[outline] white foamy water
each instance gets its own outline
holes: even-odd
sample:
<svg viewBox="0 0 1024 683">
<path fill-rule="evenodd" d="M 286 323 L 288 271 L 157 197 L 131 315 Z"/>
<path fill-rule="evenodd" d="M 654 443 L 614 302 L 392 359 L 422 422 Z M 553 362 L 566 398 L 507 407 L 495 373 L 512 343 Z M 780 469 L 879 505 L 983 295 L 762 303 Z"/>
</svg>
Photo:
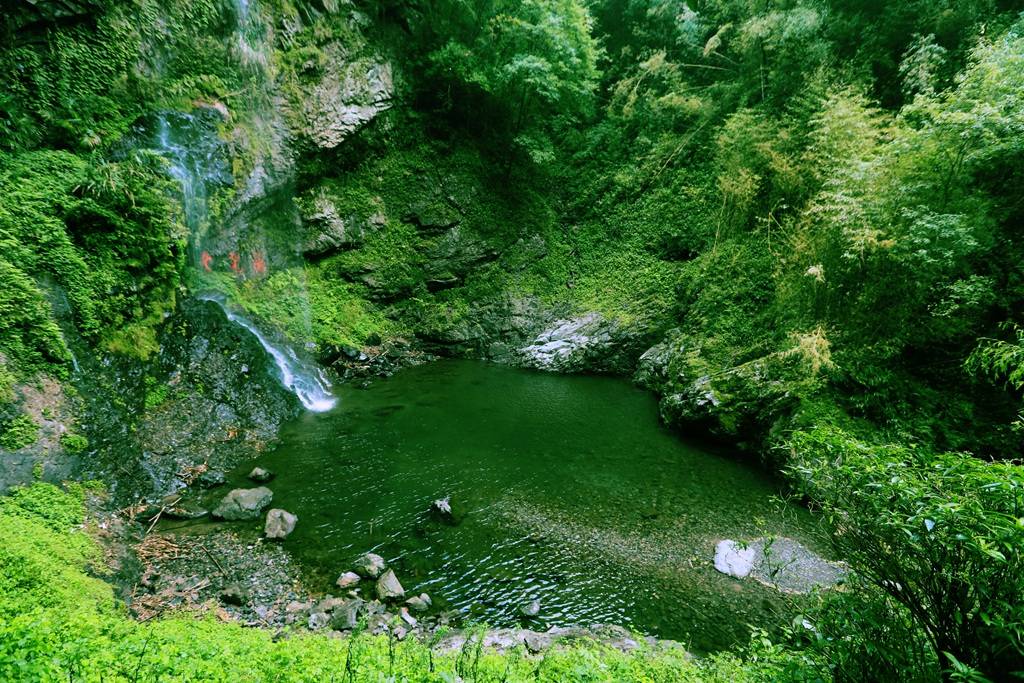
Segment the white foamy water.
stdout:
<svg viewBox="0 0 1024 683">
<path fill-rule="evenodd" d="M 220 306 L 229 320 L 250 332 L 260 343 L 276 364 L 278 371 L 278 378 L 284 387 L 296 395 L 305 408 L 313 412 L 327 412 L 336 406 L 337 400 L 331 392 L 329 381 L 321 369 L 313 364 L 302 360 L 290 346 L 274 344 L 258 329 L 254 323 L 243 316 L 230 310 L 218 296 L 205 295 L 198 298 L 205 301 L 212 301 Z"/>
</svg>

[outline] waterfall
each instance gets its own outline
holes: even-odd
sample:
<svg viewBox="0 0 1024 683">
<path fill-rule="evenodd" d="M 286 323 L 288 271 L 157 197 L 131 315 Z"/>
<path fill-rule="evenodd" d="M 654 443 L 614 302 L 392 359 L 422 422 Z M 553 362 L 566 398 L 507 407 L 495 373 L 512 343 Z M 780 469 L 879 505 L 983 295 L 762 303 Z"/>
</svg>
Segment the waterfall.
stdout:
<svg viewBox="0 0 1024 683">
<path fill-rule="evenodd" d="M 207 294 L 197 297 L 201 300 L 214 302 L 221 308 L 229 320 L 250 332 L 260 343 L 276 364 L 278 371 L 278 378 L 284 387 L 296 395 L 304 407 L 313 412 L 325 412 L 333 408 L 337 402 L 330 390 L 330 383 L 321 369 L 312 363 L 303 361 L 290 346 L 273 344 L 250 320 L 228 308 L 223 298 L 216 295 Z"/>
<path fill-rule="evenodd" d="M 226 109 L 207 106 L 195 108 L 191 113 L 166 111 L 140 126 L 137 132 L 147 146 L 167 160 L 167 172 L 181 188 L 185 222 L 191 235 L 192 265 L 200 273 L 227 273 L 239 280 L 266 277 L 271 261 L 280 266 L 294 251 L 268 241 L 259 217 L 240 212 L 233 219 L 240 222 L 211 226 L 210 203 L 218 187 L 227 188 L 235 186 L 228 146 L 217 130 L 227 117 Z M 274 343 L 249 319 L 231 309 L 225 296 L 219 293 L 202 295 L 198 299 L 217 303 L 231 322 L 245 329 L 257 339 L 276 365 L 278 379 L 311 412 L 329 411 L 337 403 L 325 374 L 315 363 L 302 359 L 293 348 L 283 343 Z M 254 90 L 266 94 L 266 84 L 270 79 L 265 27 L 256 7 L 248 0 L 235 0 L 240 65 L 254 85 L 265 86 Z M 260 124 L 275 114 L 271 97 L 254 96 L 249 103 L 250 123 Z M 237 197 L 241 204 L 259 200 L 262 189 L 253 195 Z M 259 163 L 250 180 L 265 172 Z M 265 125 L 258 125 L 259 131 L 269 137 L 270 132 Z"/>
</svg>

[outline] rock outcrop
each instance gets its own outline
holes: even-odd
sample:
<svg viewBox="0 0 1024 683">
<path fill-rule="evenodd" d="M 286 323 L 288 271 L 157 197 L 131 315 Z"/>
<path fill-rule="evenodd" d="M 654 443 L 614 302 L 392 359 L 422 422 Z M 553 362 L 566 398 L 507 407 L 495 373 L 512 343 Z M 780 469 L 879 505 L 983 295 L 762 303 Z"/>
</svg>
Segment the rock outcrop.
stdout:
<svg viewBox="0 0 1024 683">
<path fill-rule="evenodd" d="M 529 344 L 519 349 L 519 356 L 523 365 L 543 370 L 563 372 L 602 371 L 615 372 L 632 370 L 643 342 L 642 326 L 624 326 L 595 312 L 591 312 L 573 318 L 556 320 L 545 329 Z"/>
<path fill-rule="evenodd" d="M 320 186 L 310 195 L 302 197 L 298 203 L 303 226 L 303 234 L 300 248 L 302 253 L 310 257 L 320 257 L 339 250 L 355 248 L 362 245 L 368 233 L 383 228 L 387 221 L 387 217 L 379 207 L 364 207 L 347 205 L 338 198 L 333 196 L 324 188 Z"/>
<path fill-rule="evenodd" d="M 325 47 L 318 65 L 311 67 L 306 72 L 320 70 L 316 81 L 305 89 L 298 107 L 303 124 L 299 134 L 320 149 L 333 149 L 380 114 L 391 107 L 394 87 L 391 63 L 377 57 L 351 58 L 339 42 Z"/>
<path fill-rule="evenodd" d="M 640 356 L 634 378 L 637 383 L 661 395 L 660 410 L 663 421 L 670 426 L 697 425 L 748 450 L 759 451 L 773 429 L 779 428 L 796 408 L 802 384 L 807 381 L 807 374 L 795 365 L 795 360 L 782 353 L 771 354 L 734 366 L 716 369 L 700 356 L 700 348 L 678 330 L 673 330 L 658 344 L 651 347 Z"/>
</svg>

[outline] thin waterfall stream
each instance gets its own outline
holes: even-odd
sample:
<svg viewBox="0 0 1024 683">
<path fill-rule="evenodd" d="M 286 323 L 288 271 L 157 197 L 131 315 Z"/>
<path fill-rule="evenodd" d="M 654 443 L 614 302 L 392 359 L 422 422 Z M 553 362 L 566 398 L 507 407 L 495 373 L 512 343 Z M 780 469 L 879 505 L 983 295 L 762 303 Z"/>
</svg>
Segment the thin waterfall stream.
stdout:
<svg viewBox="0 0 1024 683">
<path fill-rule="evenodd" d="M 267 237 L 265 228 L 237 220 L 233 225 L 211 225 L 210 202 L 215 189 L 235 186 L 227 151 L 218 131 L 219 112 L 206 108 L 187 113 L 171 111 L 161 113 L 156 120 L 140 127 L 140 134 L 151 149 L 167 160 L 167 174 L 179 184 L 185 222 L 189 230 L 193 265 L 199 273 L 216 273 L 218 263 L 228 262 L 231 276 L 241 280 L 264 277 L 270 259 L 286 264 L 295 258 L 294 250 L 289 250 Z M 296 395 L 305 408 L 313 412 L 325 412 L 337 404 L 326 375 L 313 361 L 304 359 L 285 341 L 274 341 L 251 320 L 232 308 L 229 295 L 217 287 L 215 293 L 199 294 L 198 299 L 217 303 L 230 321 L 254 335 L 277 366 L 280 384 Z M 240 57 L 243 64 L 257 66 L 250 70 L 255 85 L 265 86 L 268 81 L 266 51 L 263 41 L 248 41 L 247 33 L 259 33 L 260 23 L 248 1 L 241 0 L 236 7 Z M 235 214 L 244 215 L 247 203 L 263 200 L 268 189 L 262 186 L 265 169 L 253 169 L 243 186 L 248 188 L 241 202 L 235 209 Z M 269 98 L 256 97 L 250 114 L 263 128 L 274 116 Z M 215 257 L 203 246 L 207 242 L 218 243 L 221 252 Z M 247 243 L 249 269 L 242 266 L 243 242 Z M 289 194 L 284 202 L 294 210 L 293 199 Z M 261 191 L 251 191 L 254 178 Z"/>
<path fill-rule="evenodd" d="M 227 319 L 250 332 L 259 342 L 274 361 L 279 373 L 278 378 L 283 386 L 296 395 L 306 409 L 313 412 L 325 412 L 331 410 L 338 402 L 331 392 L 331 385 L 323 370 L 311 362 L 302 360 L 292 347 L 284 344 L 274 344 L 267 337 L 251 320 L 231 310 L 222 296 L 205 294 L 196 297 L 201 300 L 214 302 L 223 310 Z"/>
</svg>

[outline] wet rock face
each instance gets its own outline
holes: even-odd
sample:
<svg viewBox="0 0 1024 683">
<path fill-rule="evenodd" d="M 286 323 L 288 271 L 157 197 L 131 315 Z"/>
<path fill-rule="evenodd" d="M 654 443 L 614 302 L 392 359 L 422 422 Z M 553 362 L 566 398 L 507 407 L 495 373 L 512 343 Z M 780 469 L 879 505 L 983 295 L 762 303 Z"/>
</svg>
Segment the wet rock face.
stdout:
<svg viewBox="0 0 1024 683">
<path fill-rule="evenodd" d="M 361 210 L 362 207 L 347 206 L 321 187 L 310 196 L 304 197 L 300 200 L 299 205 L 303 228 L 303 235 L 300 249 L 304 255 L 311 257 L 320 257 L 339 250 L 356 248 L 362 245 L 367 234 L 382 228 L 388 220 L 381 210 Z"/>
<path fill-rule="evenodd" d="M 88 459 L 89 449 L 81 453 L 71 453 L 65 447 L 64 435 L 77 431 L 75 416 L 77 402 L 68 398 L 61 384 L 49 377 L 32 384 L 15 386 L 16 403 L 5 411 L 0 410 L 0 426 L 6 420 L 20 414 L 29 417 L 38 428 L 35 438 L 31 443 L 12 451 L 0 446 L 0 496 L 11 487 L 32 482 L 38 471 L 44 481 L 59 482 L 72 477 L 78 468 L 79 459 Z"/>
<path fill-rule="evenodd" d="M 626 327 L 605 318 L 598 313 L 592 312 L 573 318 L 556 320 L 545 329 L 529 344 L 518 350 L 523 365 L 539 369 L 561 372 L 601 371 L 617 372 L 632 369 L 643 342 L 643 327 Z"/>
<path fill-rule="evenodd" d="M 265 487 L 250 489 L 233 489 L 211 513 L 214 517 L 229 520 L 239 520 L 254 519 L 258 517 L 263 508 L 270 504 L 273 497 L 272 492 Z"/>
<path fill-rule="evenodd" d="M 381 113 L 391 107 L 394 88 L 391 64 L 377 57 L 351 59 L 341 44 L 332 44 L 324 48 L 321 71 L 318 80 L 306 89 L 299 105 L 303 126 L 299 133 L 320 149 L 333 149 Z"/>
<path fill-rule="evenodd" d="M 271 360 L 251 334 L 226 320 L 213 302 L 184 301 L 176 315 L 168 320 L 161 338 L 161 351 L 149 372 L 151 387 L 141 389 L 139 399 L 142 403 L 135 416 L 116 416 L 105 411 L 89 420 L 91 424 L 116 424 L 135 419 L 136 427 L 122 435 L 111 434 L 108 453 L 114 480 L 122 478 L 126 459 L 139 470 L 139 480 L 130 482 L 136 496 L 172 490 L 181 485 L 178 474 L 204 462 L 210 471 L 224 471 L 262 450 L 275 436 L 280 423 L 299 412 L 298 402 L 275 378 Z M 134 377 L 130 383 L 145 385 L 145 377 Z M 206 485 L 215 485 L 220 478 L 212 475 Z M 153 392 L 165 396 L 160 402 L 153 400 Z"/>
</svg>

